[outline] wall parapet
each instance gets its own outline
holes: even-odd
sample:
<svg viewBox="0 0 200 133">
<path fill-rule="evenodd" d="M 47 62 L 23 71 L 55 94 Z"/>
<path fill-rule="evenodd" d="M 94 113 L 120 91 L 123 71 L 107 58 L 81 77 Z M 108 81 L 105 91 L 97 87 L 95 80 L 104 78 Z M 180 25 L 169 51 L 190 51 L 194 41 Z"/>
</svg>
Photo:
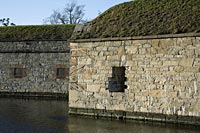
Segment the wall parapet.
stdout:
<svg viewBox="0 0 200 133">
<path fill-rule="evenodd" d="M 70 51 L 69 49 L 69 45 L 68 41 L 27 41 L 5 42 L 0 41 L 0 53 L 65 53 Z"/>
</svg>

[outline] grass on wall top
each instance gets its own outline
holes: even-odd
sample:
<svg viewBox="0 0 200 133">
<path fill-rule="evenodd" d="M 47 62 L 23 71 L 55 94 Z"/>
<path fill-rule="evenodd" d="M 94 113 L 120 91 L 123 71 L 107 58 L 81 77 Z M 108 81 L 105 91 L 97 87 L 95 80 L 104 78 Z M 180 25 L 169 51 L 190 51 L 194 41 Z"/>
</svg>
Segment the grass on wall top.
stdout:
<svg viewBox="0 0 200 133">
<path fill-rule="evenodd" d="M 91 26 L 89 32 L 80 33 L 75 36 L 76 39 L 97 38 L 120 37 L 144 36 L 149 35 L 175 34 L 183 33 L 200 32 L 200 0 L 134 0 L 134 1 L 123 3 L 115 6 L 109 9 L 102 14 L 91 22 Z"/>
<path fill-rule="evenodd" d="M 37 25 L 33 26 L 10 26 L 6 27 L 2 26 L 0 28 L 0 41 L 18 41 L 35 40 L 66 40 L 70 38 L 73 32 L 75 25 L 42 25 L 36 26 Z"/>
</svg>

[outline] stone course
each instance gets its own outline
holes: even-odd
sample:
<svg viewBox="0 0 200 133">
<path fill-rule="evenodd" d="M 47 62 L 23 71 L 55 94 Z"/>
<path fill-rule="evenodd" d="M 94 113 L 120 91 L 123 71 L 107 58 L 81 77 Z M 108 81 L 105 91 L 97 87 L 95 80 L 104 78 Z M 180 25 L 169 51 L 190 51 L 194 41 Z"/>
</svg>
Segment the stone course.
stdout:
<svg viewBox="0 0 200 133">
<path fill-rule="evenodd" d="M 0 62 L 1 60 L 0 67 L 0 93 L 8 94 L 7 91 L 11 94 L 16 92 L 21 93 L 30 93 L 35 94 L 35 93 L 57 94 L 62 94 L 67 96 L 68 90 L 68 73 L 66 78 L 62 79 L 56 78 L 56 68 L 61 65 L 65 67 L 68 71 L 69 67 L 69 43 L 66 41 L 22 41 L 20 42 L 0 42 Z M 13 74 L 14 74 L 13 70 L 16 66 L 24 69 L 25 75 L 21 78 L 15 78 Z"/>
<path fill-rule="evenodd" d="M 115 111 L 121 111 L 128 112 L 127 114 L 139 112 L 150 114 L 159 114 L 164 116 L 200 117 L 200 41 L 200 37 L 192 36 L 185 37 L 180 35 L 176 37 L 171 36 L 148 38 L 141 38 L 135 39 L 131 38 L 119 40 L 121 39 L 105 40 L 101 39 L 93 41 L 91 40 L 78 40 L 70 43 L 71 54 L 70 67 L 69 105 L 70 109 L 70 113 L 81 114 L 81 113 L 97 115 L 94 110 Z M 126 75 L 127 80 L 125 83 L 127 87 L 124 92 L 116 92 L 110 93 L 108 89 L 108 78 L 112 76 L 112 67 L 118 67 L 122 66 L 126 68 Z M 92 113 L 86 113 L 80 109 L 93 110 Z M 190 121 L 187 119 L 181 119 L 180 121 Z M 199 120 L 192 123 L 200 124 Z M 170 117 L 169 117 L 169 119 L 176 120 Z M 165 117 L 165 121 L 167 121 L 166 117 Z"/>
</svg>

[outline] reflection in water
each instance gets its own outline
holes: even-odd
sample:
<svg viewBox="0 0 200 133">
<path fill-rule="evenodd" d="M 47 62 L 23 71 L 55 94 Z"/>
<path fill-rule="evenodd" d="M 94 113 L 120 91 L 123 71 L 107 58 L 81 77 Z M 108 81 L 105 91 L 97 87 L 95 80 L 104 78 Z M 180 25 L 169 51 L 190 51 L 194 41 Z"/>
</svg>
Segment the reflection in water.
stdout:
<svg viewBox="0 0 200 133">
<path fill-rule="evenodd" d="M 0 98 L 0 132 L 5 133 L 21 133 L 25 132 L 30 133 L 72 133 L 200 133 L 200 128 L 193 126 L 185 126 L 181 125 L 181 126 L 169 124 L 165 124 L 136 122 L 110 121 L 111 120 L 99 120 L 87 118 L 83 118 L 72 116 L 68 116 L 67 111 L 67 101 L 45 100 L 32 100 L 14 99 L 10 99 Z"/>
<path fill-rule="evenodd" d="M 69 122 L 69 128 L 70 132 L 77 133 L 200 133 L 200 128 L 199 128 L 192 126 L 188 126 L 168 124 L 151 123 L 147 123 L 136 121 L 127 122 L 119 121 L 99 120 L 89 119 L 83 118 L 79 119 L 75 117 L 71 117 L 70 115 Z"/>
<path fill-rule="evenodd" d="M 68 131 L 67 127 L 67 102 L 65 101 L 40 100 L 32 100 L 12 99 L 0 99 L 0 131 L 5 132 L 34 132 L 66 132 Z"/>
</svg>

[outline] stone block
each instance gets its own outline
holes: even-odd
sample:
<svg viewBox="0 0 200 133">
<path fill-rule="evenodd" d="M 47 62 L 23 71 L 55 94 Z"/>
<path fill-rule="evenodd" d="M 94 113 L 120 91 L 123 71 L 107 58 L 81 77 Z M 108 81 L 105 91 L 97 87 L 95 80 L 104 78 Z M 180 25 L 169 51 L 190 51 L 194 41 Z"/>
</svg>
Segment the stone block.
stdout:
<svg viewBox="0 0 200 133">
<path fill-rule="evenodd" d="M 111 42 L 113 41 L 107 41 L 106 43 L 105 41 L 105 46 L 108 47 L 114 47 L 112 46 L 117 47 L 118 47 L 122 45 L 122 42 L 121 41 L 117 41 Z"/>
<path fill-rule="evenodd" d="M 117 61 L 115 60 L 120 61 L 121 57 L 117 55 L 113 55 L 115 56 L 107 56 L 107 60 L 110 61 Z"/>
<path fill-rule="evenodd" d="M 119 47 L 118 50 L 118 55 L 121 56 L 125 54 L 125 48 L 123 47 Z"/>
<path fill-rule="evenodd" d="M 177 43 L 180 43 L 182 47 L 183 46 L 188 46 L 193 44 L 192 38 L 193 39 L 195 38 L 189 37 L 185 38 L 182 38 L 177 40 Z"/>
<path fill-rule="evenodd" d="M 87 43 L 78 43 L 78 46 L 79 48 L 89 48 L 89 49 L 93 48 L 94 46 L 92 42 L 87 42 Z M 72 44 L 70 43 L 70 44 Z M 71 46 L 71 45 L 70 46 Z"/>
<path fill-rule="evenodd" d="M 179 63 L 180 66 L 193 66 L 194 60 L 194 58 L 182 58 Z"/>
<path fill-rule="evenodd" d="M 194 67 L 190 66 L 188 67 L 184 67 L 184 71 L 187 72 L 197 73 L 200 72 L 200 67 Z"/>
<path fill-rule="evenodd" d="M 75 103 L 75 107 L 78 108 L 89 108 L 86 106 L 86 102 L 84 101 L 79 101 Z"/>
<path fill-rule="evenodd" d="M 69 107 L 72 107 L 77 108 L 77 103 L 72 101 L 69 101 L 68 103 Z"/>
<path fill-rule="evenodd" d="M 100 60 L 96 60 L 98 61 L 94 62 L 94 66 L 96 67 L 100 67 L 105 65 L 104 62 L 105 61 Z"/>
<path fill-rule="evenodd" d="M 72 43 L 71 41 L 70 46 L 70 48 L 76 48 L 78 45 L 78 43 Z"/>
<path fill-rule="evenodd" d="M 87 91 L 94 92 L 99 92 L 101 88 L 101 85 L 95 84 L 91 84 L 93 85 L 88 84 L 87 87 Z"/>
<path fill-rule="evenodd" d="M 90 74 L 83 74 L 82 77 L 83 79 L 88 80 L 92 80 L 92 75 Z"/>
<path fill-rule="evenodd" d="M 73 57 L 71 57 L 70 61 L 70 65 L 73 66 L 79 64 L 77 62 L 77 58 Z"/>
<path fill-rule="evenodd" d="M 108 51 L 108 47 L 109 49 L 110 47 L 99 46 L 101 47 L 96 47 L 96 51 Z"/>
<path fill-rule="evenodd" d="M 149 94 L 149 90 L 143 90 L 142 92 L 142 96 L 148 96 Z"/>
<path fill-rule="evenodd" d="M 126 59 L 127 61 L 131 61 L 133 57 L 132 58 L 132 54 L 128 54 L 127 56 L 126 54 Z"/>
<path fill-rule="evenodd" d="M 69 90 L 69 100 L 72 101 L 77 101 L 79 98 L 79 92 L 75 90 Z"/>
<path fill-rule="evenodd" d="M 151 48 L 153 46 L 151 44 L 147 43 L 143 45 L 143 48 Z"/>
<path fill-rule="evenodd" d="M 169 90 L 166 94 L 167 97 L 171 99 L 172 98 L 176 98 L 177 96 L 177 92 L 173 91 L 172 92 L 170 91 L 169 93 Z"/>
<path fill-rule="evenodd" d="M 71 57 L 75 57 L 80 56 L 80 57 L 85 56 L 88 54 L 88 49 L 80 48 L 78 49 L 72 49 L 71 52 Z"/>
<path fill-rule="evenodd" d="M 159 46 L 166 49 L 166 48 L 170 46 L 174 46 L 176 42 L 177 41 L 175 41 L 172 39 L 160 39 L 159 44 Z"/>
<path fill-rule="evenodd" d="M 79 57 L 78 62 L 78 64 L 81 65 L 88 65 L 92 64 L 92 59 L 90 58 L 82 58 L 80 59 Z"/>
<path fill-rule="evenodd" d="M 147 40 L 133 40 L 132 43 L 134 46 L 143 46 L 141 45 L 147 43 Z"/>
<path fill-rule="evenodd" d="M 150 90 L 149 95 L 149 96 L 154 97 L 165 97 L 163 95 L 163 91 L 161 90 Z"/>
<path fill-rule="evenodd" d="M 127 53 L 130 54 L 137 54 L 138 52 L 138 48 L 135 46 L 126 46 L 125 48 Z"/>
<path fill-rule="evenodd" d="M 160 40 L 158 39 L 152 39 L 151 44 L 152 42 L 152 47 L 156 48 L 160 46 L 159 45 Z"/>
<path fill-rule="evenodd" d="M 101 103 L 96 103 L 95 108 L 96 109 L 105 109 L 104 105 L 100 104 Z"/>
<path fill-rule="evenodd" d="M 177 61 L 163 61 L 163 66 L 178 66 L 179 62 Z"/>
<path fill-rule="evenodd" d="M 110 110 L 111 109 L 112 110 L 125 111 L 126 109 L 125 110 L 125 105 L 121 104 L 117 104 L 119 105 L 115 105 L 111 106 Z"/>
<path fill-rule="evenodd" d="M 138 64 L 134 61 L 129 60 L 128 62 L 127 60 L 125 66 L 136 66 Z"/>
<path fill-rule="evenodd" d="M 136 101 L 140 101 L 141 103 L 142 100 L 142 96 L 136 95 L 135 94 L 135 99 Z"/>
<path fill-rule="evenodd" d="M 184 67 L 179 65 L 180 66 L 177 66 L 174 68 L 175 72 L 179 73 L 184 71 Z"/>
</svg>

